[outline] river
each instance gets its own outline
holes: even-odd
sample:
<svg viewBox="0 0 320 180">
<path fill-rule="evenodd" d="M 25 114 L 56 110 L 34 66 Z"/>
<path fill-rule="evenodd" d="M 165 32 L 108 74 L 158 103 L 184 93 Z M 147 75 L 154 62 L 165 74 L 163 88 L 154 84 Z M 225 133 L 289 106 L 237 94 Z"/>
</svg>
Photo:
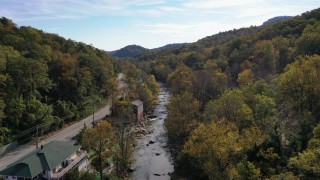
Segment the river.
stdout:
<svg viewBox="0 0 320 180">
<path fill-rule="evenodd" d="M 142 136 L 137 139 L 137 145 L 133 154 L 135 161 L 133 164 L 134 171 L 129 179 L 138 180 L 166 180 L 170 179 L 169 174 L 174 171 L 173 161 L 171 155 L 170 150 L 167 144 L 168 140 L 167 134 L 164 127 L 164 122 L 167 116 L 167 108 L 166 106 L 168 103 L 170 95 L 166 88 L 165 88 L 163 84 L 159 83 L 160 90 L 158 96 L 159 100 L 159 104 L 156 106 L 152 115 L 156 117 L 151 121 L 144 127 L 148 133 Z"/>
</svg>

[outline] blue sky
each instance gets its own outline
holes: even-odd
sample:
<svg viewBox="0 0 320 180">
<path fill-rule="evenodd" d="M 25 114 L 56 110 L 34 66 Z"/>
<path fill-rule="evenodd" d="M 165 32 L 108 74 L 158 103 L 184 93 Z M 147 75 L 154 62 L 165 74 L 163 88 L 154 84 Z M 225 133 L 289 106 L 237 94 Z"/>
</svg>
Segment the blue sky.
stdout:
<svg viewBox="0 0 320 180">
<path fill-rule="evenodd" d="M 106 50 L 115 50 L 131 44 L 135 44 L 150 48 L 159 47 L 171 43 L 193 42 L 210 35 L 235 28 L 248 27 L 251 25 L 260 25 L 266 20 L 275 16 L 286 15 L 299 15 L 304 12 L 320 7 L 320 0 L 151 0 L 39 0 L 1 0 L 0 15 L 12 19 L 18 26 L 31 26 L 42 30 L 46 32 L 55 33 L 67 38 L 93 45 L 98 48 Z"/>
</svg>

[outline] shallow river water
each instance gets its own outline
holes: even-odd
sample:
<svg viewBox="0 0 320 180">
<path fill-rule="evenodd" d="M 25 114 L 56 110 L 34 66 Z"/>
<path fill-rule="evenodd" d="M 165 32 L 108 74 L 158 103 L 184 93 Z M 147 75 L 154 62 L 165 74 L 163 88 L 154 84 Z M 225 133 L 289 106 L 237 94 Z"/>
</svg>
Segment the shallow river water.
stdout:
<svg viewBox="0 0 320 180">
<path fill-rule="evenodd" d="M 166 106 L 169 100 L 170 95 L 166 88 L 159 82 L 160 90 L 158 97 L 159 99 L 159 104 L 156 106 L 152 115 L 156 116 L 156 118 L 148 123 L 145 128 L 147 132 L 152 132 L 149 134 L 144 135 L 137 139 L 137 145 L 133 155 L 135 159 L 133 166 L 134 171 L 132 174 L 130 179 L 137 180 L 165 180 L 170 179 L 169 173 L 170 175 L 174 170 L 173 162 L 169 148 L 167 147 L 168 139 L 164 126 L 164 122 L 167 116 L 167 110 Z"/>
</svg>

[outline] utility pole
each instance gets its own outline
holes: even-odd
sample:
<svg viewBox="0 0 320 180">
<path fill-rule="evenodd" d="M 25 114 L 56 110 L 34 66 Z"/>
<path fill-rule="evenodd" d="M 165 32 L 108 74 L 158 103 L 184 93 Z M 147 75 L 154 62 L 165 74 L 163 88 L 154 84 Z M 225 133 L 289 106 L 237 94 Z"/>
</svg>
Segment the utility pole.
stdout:
<svg viewBox="0 0 320 180">
<path fill-rule="evenodd" d="M 37 124 L 36 126 L 36 149 L 38 149 L 38 130 L 39 126 Z"/>
<path fill-rule="evenodd" d="M 92 107 L 93 119 L 93 123 L 92 121 L 93 128 L 95 125 L 95 119 L 93 118 L 95 118 L 94 105 Z"/>
</svg>

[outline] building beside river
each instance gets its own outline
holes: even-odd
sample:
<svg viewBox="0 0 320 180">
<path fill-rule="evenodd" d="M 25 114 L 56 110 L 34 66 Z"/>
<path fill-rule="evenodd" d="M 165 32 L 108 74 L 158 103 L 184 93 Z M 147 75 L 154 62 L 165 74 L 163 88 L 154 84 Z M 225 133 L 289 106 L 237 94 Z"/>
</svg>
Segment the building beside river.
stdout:
<svg viewBox="0 0 320 180">
<path fill-rule="evenodd" d="M 133 105 L 133 110 L 135 114 L 135 120 L 136 122 L 141 121 L 144 117 L 144 113 L 143 102 L 139 100 L 135 100 L 130 103 Z"/>
<path fill-rule="evenodd" d="M 87 169 L 88 164 L 87 155 L 87 151 L 80 150 L 80 146 L 75 146 L 69 142 L 59 141 L 53 141 L 49 143 L 34 151 L 12 164 L 8 166 L 5 170 L 0 171 L 0 175 L 3 175 L 5 180 L 29 180 L 42 179 L 55 180 L 62 179 L 65 174 L 72 169 L 76 169 L 80 170 Z"/>
</svg>

